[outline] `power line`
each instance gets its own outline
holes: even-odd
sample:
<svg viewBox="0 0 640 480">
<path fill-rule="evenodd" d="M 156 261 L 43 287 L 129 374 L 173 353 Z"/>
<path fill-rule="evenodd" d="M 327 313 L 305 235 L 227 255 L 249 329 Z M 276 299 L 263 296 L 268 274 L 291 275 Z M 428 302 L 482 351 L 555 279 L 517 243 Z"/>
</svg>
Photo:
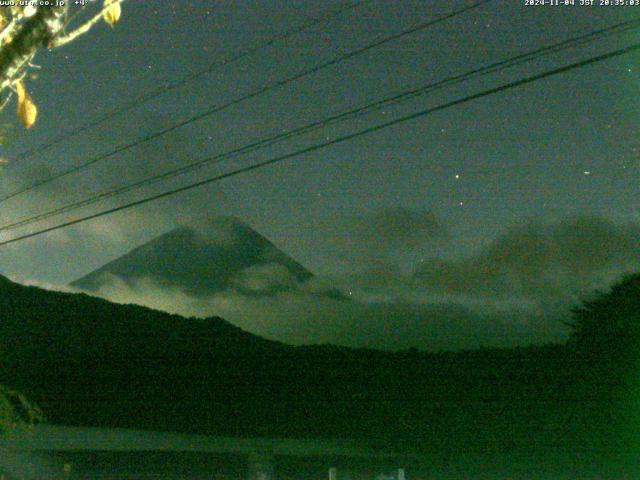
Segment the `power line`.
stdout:
<svg viewBox="0 0 640 480">
<path fill-rule="evenodd" d="M 433 91 L 502 70 L 552 54 L 609 36 L 640 27 L 640 17 L 568 39 L 558 43 L 537 49 L 457 75 L 394 95 L 329 117 L 303 126 L 292 129 L 277 135 L 264 138 L 250 144 L 210 157 L 205 158 L 181 167 L 134 182 L 36 215 L 28 217 L 0 226 L 0 232 L 10 230 L 27 225 L 120 195 L 190 172 L 209 164 L 215 164 L 274 144 L 287 139 L 308 133 L 327 126 L 362 116 L 391 105 L 398 104 Z"/>
<path fill-rule="evenodd" d="M 514 88 L 575 69 L 640 50 L 640 43 L 633 45 L 584 60 L 508 83 L 464 97 L 393 120 L 324 142 L 315 144 L 296 151 L 212 177 L 128 203 L 56 225 L 0 242 L 0 246 L 10 244 L 94 219 L 167 197 L 244 173 L 266 167 L 305 154 L 376 132 L 389 127 L 412 120 L 465 103 Z"/>
<path fill-rule="evenodd" d="M 279 87 L 283 86 L 364 53 L 390 42 L 394 41 L 459 15 L 488 3 L 493 0 L 480 0 L 468 6 L 394 34 L 341 55 L 278 81 L 274 82 L 243 96 L 225 103 L 219 106 L 213 105 L 208 110 L 143 137 L 130 143 L 117 147 L 109 152 L 98 156 L 84 163 L 48 177 L 4 196 L 0 197 L 0 203 L 4 202 L 19 195 L 56 180 L 83 170 L 98 162 L 157 138 L 180 128 L 250 99 L 257 97 Z"/>
<path fill-rule="evenodd" d="M 309 20 L 298 27 L 275 36 L 262 43 L 234 54 L 225 60 L 214 62 L 202 69 L 192 73 L 172 83 L 168 82 L 140 95 L 128 103 L 112 110 L 98 118 L 74 129 L 63 133 L 37 146 L 22 152 L 14 158 L 14 162 L 29 158 L 37 154 L 41 153 L 66 140 L 74 137 L 111 119 L 120 114 L 125 113 L 138 107 L 155 98 L 179 88 L 190 82 L 218 69 L 232 64 L 245 58 L 261 50 L 266 49 L 279 42 L 287 39 L 334 18 L 343 13 L 361 6 L 370 0 L 359 0 L 348 2 L 336 9 L 327 9 L 325 14 Z"/>
</svg>

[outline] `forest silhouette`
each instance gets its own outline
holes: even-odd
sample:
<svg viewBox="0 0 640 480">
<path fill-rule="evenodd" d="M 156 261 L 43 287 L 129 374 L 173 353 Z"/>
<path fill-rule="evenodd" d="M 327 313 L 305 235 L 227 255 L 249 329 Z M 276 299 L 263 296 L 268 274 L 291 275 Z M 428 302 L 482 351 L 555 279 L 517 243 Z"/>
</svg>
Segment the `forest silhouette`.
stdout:
<svg viewBox="0 0 640 480">
<path fill-rule="evenodd" d="M 119 305 L 85 295 L 53 292 L 0 279 L 0 345 L 3 352 L 0 382 L 23 393 L 42 409 L 48 422 L 56 424 L 131 428 L 241 436 L 359 438 L 385 446 L 423 452 L 443 462 L 462 451 L 494 455 L 517 452 L 536 452 L 544 457 L 564 455 L 619 465 L 637 464 L 639 430 L 640 274 L 626 276 L 608 291 L 595 293 L 574 309 L 567 343 L 451 352 L 422 352 L 415 349 L 389 352 L 324 345 L 295 347 L 253 336 L 219 318 L 188 319 L 133 305 Z"/>
</svg>

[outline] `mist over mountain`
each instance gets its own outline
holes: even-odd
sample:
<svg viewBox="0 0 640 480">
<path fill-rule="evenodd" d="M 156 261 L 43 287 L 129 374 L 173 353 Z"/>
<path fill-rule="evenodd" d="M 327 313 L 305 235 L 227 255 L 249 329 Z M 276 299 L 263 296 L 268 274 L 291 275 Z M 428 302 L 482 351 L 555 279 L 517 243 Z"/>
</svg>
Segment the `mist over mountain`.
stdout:
<svg viewBox="0 0 640 480">
<path fill-rule="evenodd" d="M 233 402 L 218 411 L 216 405 L 243 395 L 243 376 L 251 373 L 265 355 L 277 357 L 282 351 L 292 348 L 247 333 L 219 318 L 189 319 L 134 305 L 119 305 L 86 295 L 50 291 L 35 287 L 25 287 L 0 276 L 0 383 L 14 387 L 40 406 L 49 422 L 76 425 L 138 426 L 163 430 L 207 429 L 220 422 L 221 431 L 229 432 L 235 422 L 222 422 Z M 192 415 L 212 416 L 210 420 L 195 422 Z M 191 404 L 189 399 L 199 397 L 197 404 Z"/>
<path fill-rule="evenodd" d="M 448 235 L 443 221 L 429 214 L 399 208 L 333 225 L 329 252 L 337 259 L 347 257 L 361 261 L 361 271 L 345 261 L 347 273 L 314 275 L 247 225 L 234 218 L 222 217 L 191 222 L 197 228 L 180 228 L 163 234 L 72 284 L 76 288 L 117 303 L 142 305 L 187 317 L 217 316 L 261 337 L 296 345 L 315 343 L 393 350 L 415 347 L 433 351 L 486 347 L 511 347 L 517 345 L 565 341 L 569 332 L 566 323 L 571 307 L 587 293 L 610 284 L 626 272 L 638 271 L 639 229 L 637 223 L 617 224 L 598 217 L 568 217 L 555 222 L 524 222 L 500 233 L 493 241 L 461 258 L 438 255 L 439 244 L 461 240 Z M 404 272 L 385 254 L 405 244 L 416 247 L 409 256 L 417 258 L 413 271 Z"/>
<path fill-rule="evenodd" d="M 312 273 L 280 250 L 271 242 L 244 223 L 234 217 L 217 217 L 210 220 L 204 229 L 180 227 L 170 231 L 132 250 L 123 256 L 72 282 L 71 286 L 85 291 L 96 292 L 104 285 L 116 279 L 131 285 L 140 280 L 150 280 L 162 287 L 176 288 L 190 295 L 199 297 L 206 296 L 231 288 L 249 295 L 267 295 L 292 288 L 312 277 Z"/>
</svg>

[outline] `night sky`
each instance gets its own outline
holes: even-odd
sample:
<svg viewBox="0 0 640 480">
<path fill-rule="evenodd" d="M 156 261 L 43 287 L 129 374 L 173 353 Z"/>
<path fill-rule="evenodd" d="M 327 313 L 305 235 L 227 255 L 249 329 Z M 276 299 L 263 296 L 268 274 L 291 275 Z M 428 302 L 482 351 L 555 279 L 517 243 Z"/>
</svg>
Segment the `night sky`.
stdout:
<svg viewBox="0 0 640 480">
<path fill-rule="evenodd" d="M 328 341 L 399 348 L 413 345 L 436 348 L 558 340 L 565 335 L 557 320 L 575 300 L 596 287 L 605 287 L 622 272 L 640 269 L 639 126 L 640 55 L 636 52 L 461 105 L 351 141 L 134 209 L 0 248 L 0 272 L 23 282 L 61 286 L 180 224 L 206 224 L 207 216 L 232 215 L 242 219 L 328 283 L 353 293 L 360 303 L 347 313 L 330 305 L 309 306 L 310 299 L 281 298 L 245 308 L 229 299 L 215 312 L 254 332 L 289 341 Z M 1 196 L 180 120 L 380 38 L 472 3 L 369 0 L 327 22 L 204 76 L 31 158 L 13 161 L 17 155 L 167 82 L 172 82 L 292 28 L 341 2 L 329 1 L 126 1 L 121 21 L 112 29 L 103 23 L 69 46 L 38 54 L 39 77 L 26 85 L 41 111 L 36 126 L 27 132 L 18 127 L 12 107 L 3 112 L 3 122 L 16 124 L 11 145 L 2 149 Z M 640 16 L 640 7 L 529 6 L 514 1 L 496 1 L 371 51 L 199 121 L 2 204 L 0 223 L 5 223 L 319 119 L 401 91 Z M 639 42 L 640 30 L 634 30 L 483 77 L 220 164 L 100 204 L 100 209 L 281 154 L 526 76 Z M 123 297 L 187 314 L 211 313 L 172 296 L 151 291 Z M 364 338 L 346 330 L 344 317 L 365 326 L 368 316 L 383 316 Z M 3 239 L 99 209 L 95 206 L 17 231 L 1 233 Z M 314 320 L 302 318 L 310 310 Z"/>
</svg>

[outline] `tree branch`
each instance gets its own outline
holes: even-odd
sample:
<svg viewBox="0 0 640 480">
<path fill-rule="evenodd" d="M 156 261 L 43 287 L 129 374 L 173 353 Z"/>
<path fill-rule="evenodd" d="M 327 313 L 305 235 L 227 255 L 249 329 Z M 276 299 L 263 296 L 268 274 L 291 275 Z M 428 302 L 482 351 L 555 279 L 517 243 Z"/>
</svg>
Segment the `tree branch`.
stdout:
<svg viewBox="0 0 640 480">
<path fill-rule="evenodd" d="M 51 45 L 52 48 L 56 48 L 64 45 L 74 40 L 81 35 L 86 33 L 97 23 L 102 19 L 103 15 L 107 10 L 115 5 L 123 4 L 124 0 L 119 0 L 105 7 L 98 13 L 93 17 L 82 25 L 73 31 L 68 34 L 63 36 L 59 36 L 54 39 Z"/>
<path fill-rule="evenodd" d="M 12 17 L 9 23 L 4 27 L 0 33 L 0 44 L 1 46 L 4 42 L 5 38 L 12 35 L 16 28 L 17 23 L 17 19 L 16 17 Z"/>
<path fill-rule="evenodd" d="M 33 57 L 39 48 L 49 45 L 64 26 L 63 17 L 66 11 L 66 6 L 56 7 L 38 7 L 37 13 L 22 24 L 11 42 L 3 46 L 0 50 L 0 93 L 12 84 Z"/>
<path fill-rule="evenodd" d="M 13 96 L 13 92 L 10 92 L 2 101 L 0 104 L 0 113 L 6 107 L 12 98 Z"/>
</svg>

